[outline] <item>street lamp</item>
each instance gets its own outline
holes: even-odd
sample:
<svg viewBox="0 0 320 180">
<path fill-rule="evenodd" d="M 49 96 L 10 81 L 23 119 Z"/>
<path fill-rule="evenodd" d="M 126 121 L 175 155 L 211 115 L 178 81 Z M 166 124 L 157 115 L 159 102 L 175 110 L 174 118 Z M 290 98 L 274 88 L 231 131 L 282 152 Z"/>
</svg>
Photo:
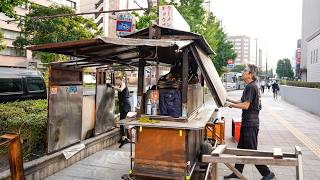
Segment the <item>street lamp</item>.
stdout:
<svg viewBox="0 0 320 180">
<path fill-rule="evenodd" d="M 255 38 L 256 44 L 256 65 L 258 68 L 258 40 L 259 39 Z"/>
</svg>

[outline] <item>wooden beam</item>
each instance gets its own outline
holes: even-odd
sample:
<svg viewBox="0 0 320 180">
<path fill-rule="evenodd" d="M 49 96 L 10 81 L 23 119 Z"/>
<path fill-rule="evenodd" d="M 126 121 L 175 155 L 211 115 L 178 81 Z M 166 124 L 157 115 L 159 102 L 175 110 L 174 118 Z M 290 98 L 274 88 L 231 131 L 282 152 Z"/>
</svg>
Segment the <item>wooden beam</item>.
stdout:
<svg viewBox="0 0 320 180">
<path fill-rule="evenodd" d="M 226 145 L 219 145 L 215 150 L 211 152 L 211 155 L 214 156 L 220 156 L 223 152 L 224 154 L 225 148 L 226 150 Z"/>
<path fill-rule="evenodd" d="M 242 156 L 251 156 L 268 157 L 273 157 L 273 152 L 269 151 L 261 151 L 245 149 L 228 148 L 227 148 L 224 153 L 227 154 Z M 283 153 L 283 157 L 286 158 L 295 158 L 296 156 L 295 154 L 291 153 Z"/>
<path fill-rule="evenodd" d="M 187 48 L 183 50 L 182 65 L 182 115 L 183 117 L 187 117 L 188 116 L 187 109 L 187 104 L 188 86 L 188 72 L 189 68 L 188 57 L 189 50 Z"/>
<path fill-rule="evenodd" d="M 273 148 L 273 157 L 276 159 L 282 159 L 283 157 L 282 149 L 280 148 Z"/>
<path fill-rule="evenodd" d="M 219 156 L 219 157 L 208 155 L 202 155 L 202 162 L 206 162 L 208 163 L 212 162 L 221 163 L 243 164 L 248 164 L 267 165 L 287 166 L 297 166 L 298 164 L 298 162 L 296 158 L 289 158 L 279 159 L 275 159 L 272 157 L 262 157 L 242 156 L 222 155 Z"/>
<path fill-rule="evenodd" d="M 8 155 L 10 167 L 11 177 L 12 180 L 24 180 L 24 172 L 22 156 L 21 151 L 21 147 L 20 136 L 15 134 L 11 134 L 5 138 L 10 139 Z M 3 136 L 2 137 L 3 139 Z"/>
<path fill-rule="evenodd" d="M 218 180 L 218 168 L 217 163 L 212 162 L 211 165 L 212 166 L 211 169 L 211 180 Z"/>
<path fill-rule="evenodd" d="M 139 61 L 138 74 L 138 82 L 137 97 L 138 105 L 137 112 L 137 116 L 140 117 L 142 113 L 143 115 L 144 113 L 144 107 L 143 103 L 144 103 L 143 99 L 144 89 L 144 77 L 145 65 L 145 61 L 144 59 L 140 59 Z"/>
<path fill-rule="evenodd" d="M 240 180 L 247 180 L 247 178 L 246 178 L 241 174 L 243 173 L 241 173 L 234 167 L 230 164 L 228 163 L 224 163 L 226 166 L 236 174 L 236 176 L 240 178 Z"/>
</svg>

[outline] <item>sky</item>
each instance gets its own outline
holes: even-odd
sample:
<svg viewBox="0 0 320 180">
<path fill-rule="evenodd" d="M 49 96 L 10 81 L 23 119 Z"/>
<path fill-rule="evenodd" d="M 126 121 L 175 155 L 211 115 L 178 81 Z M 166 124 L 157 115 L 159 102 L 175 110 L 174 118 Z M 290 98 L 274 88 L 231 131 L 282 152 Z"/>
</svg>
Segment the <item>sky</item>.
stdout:
<svg viewBox="0 0 320 180">
<path fill-rule="evenodd" d="M 251 37 L 251 45 L 254 47 L 253 57 L 255 61 L 255 38 L 258 38 L 258 47 L 263 49 L 263 63 L 265 64 L 267 57 L 268 63 L 274 69 L 278 60 L 284 58 L 292 59 L 296 50 L 297 40 L 301 38 L 302 0 L 211 0 L 211 10 L 222 22 L 224 28 L 228 35 L 232 36 L 237 35 L 246 35 Z"/>
</svg>

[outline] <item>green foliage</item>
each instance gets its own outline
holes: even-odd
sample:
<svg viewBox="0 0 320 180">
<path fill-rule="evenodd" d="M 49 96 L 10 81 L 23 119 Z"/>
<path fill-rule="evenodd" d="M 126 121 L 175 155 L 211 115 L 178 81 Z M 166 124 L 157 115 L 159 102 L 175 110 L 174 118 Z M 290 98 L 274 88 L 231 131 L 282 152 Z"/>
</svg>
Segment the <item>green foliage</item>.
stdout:
<svg viewBox="0 0 320 180">
<path fill-rule="evenodd" d="M 229 71 L 233 72 L 241 72 L 245 69 L 246 65 L 237 65 L 232 69 Z"/>
<path fill-rule="evenodd" d="M 216 54 L 212 56 L 212 60 L 219 75 L 220 75 L 225 72 L 225 67 L 227 64 L 227 60 L 230 59 L 235 59 L 237 55 L 233 49 L 233 46 L 231 42 L 227 40 L 227 36 L 216 17 L 212 14 L 210 14 L 210 15 L 206 24 L 207 24 L 206 30 L 204 31 L 203 35 L 207 41 L 208 43 L 215 52 Z"/>
<path fill-rule="evenodd" d="M 276 72 L 279 78 L 287 77 L 289 78 L 293 78 L 294 76 L 294 72 L 293 72 L 291 64 L 289 59 L 287 58 L 286 58 L 279 60 L 277 63 L 277 67 Z"/>
<path fill-rule="evenodd" d="M 20 133 L 21 138 L 22 142 L 22 148 L 23 156 L 24 160 L 31 160 L 43 155 L 45 153 L 45 149 L 47 126 L 47 100 L 26 100 L 28 101 L 14 102 L 0 104 L 0 132 L 7 132 Z"/>
<path fill-rule="evenodd" d="M 6 44 L 4 42 L 3 38 L 3 34 L 0 30 L 0 51 L 6 48 Z"/>
<path fill-rule="evenodd" d="M 191 31 L 197 33 L 201 34 L 205 32 L 207 30 L 206 21 L 206 17 L 207 13 L 205 9 L 204 9 L 202 5 L 204 2 L 204 0 L 180 0 L 180 5 L 176 6 L 177 9 L 187 22 L 190 26 Z"/>
<path fill-rule="evenodd" d="M 11 18 L 13 18 L 17 19 L 18 16 L 17 15 L 15 10 L 13 9 L 17 6 L 26 4 L 29 1 L 27 0 L 0 0 L 0 13 L 4 13 L 7 16 Z"/>
<path fill-rule="evenodd" d="M 291 86 L 302 87 L 312 88 L 316 88 L 320 89 L 320 82 L 311 82 L 295 81 L 289 81 L 283 80 L 279 82 L 281 83 L 279 84 Z"/>
<path fill-rule="evenodd" d="M 20 21 L 19 26 L 21 28 L 21 32 L 25 36 L 17 38 L 15 42 L 14 40 L 14 45 L 21 48 L 30 45 L 37 45 L 41 44 L 63 42 L 68 41 L 72 41 L 84 39 L 89 39 L 93 38 L 102 33 L 98 28 L 95 22 L 91 19 L 87 19 L 81 16 L 66 17 L 62 17 L 46 19 L 32 19 L 32 17 L 43 16 L 48 16 L 62 14 L 74 14 L 75 10 L 65 6 L 58 6 L 56 5 L 48 7 L 32 4 L 30 8 L 30 12 L 25 16 L 25 19 Z M 57 55 L 46 53 L 38 53 L 37 56 L 41 59 L 42 63 L 49 63 L 53 61 L 63 61 L 67 58 L 61 55 Z"/>
</svg>

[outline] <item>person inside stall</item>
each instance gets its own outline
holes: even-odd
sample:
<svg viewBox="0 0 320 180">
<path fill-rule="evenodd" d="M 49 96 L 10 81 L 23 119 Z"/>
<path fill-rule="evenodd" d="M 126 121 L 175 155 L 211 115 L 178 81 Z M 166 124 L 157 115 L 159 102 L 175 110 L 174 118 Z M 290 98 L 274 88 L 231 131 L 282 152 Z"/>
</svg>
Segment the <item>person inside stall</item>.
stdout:
<svg viewBox="0 0 320 180">
<path fill-rule="evenodd" d="M 110 85 L 117 91 L 118 91 L 119 106 L 120 116 L 120 120 L 125 119 L 127 115 L 131 108 L 129 98 L 129 90 L 125 82 L 124 81 L 122 76 L 117 76 L 115 79 L 115 85 Z M 120 148 L 124 145 L 130 142 L 127 136 L 127 131 L 124 125 L 120 125 L 120 128 L 121 138 L 119 141 L 120 144 L 119 147 Z"/>
<path fill-rule="evenodd" d="M 227 106 L 225 107 L 242 109 L 242 122 L 240 132 L 240 137 L 239 142 L 237 148 L 242 149 L 250 149 L 257 150 L 258 143 L 259 121 L 259 113 L 261 109 L 260 93 L 258 87 L 256 83 L 256 79 L 257 67 L 251 64 L 248 64 L 244 71 L 242 75 L 243 80 L 247 84 L 244 90 L 240 101 L 235 100 L 227 99 L 228 102 L 224 105 Z M 274 178 L 275 174 L 265 165 L 255 165 L 258 170 L 263 177 L 262 180 L 269 180 Z M 236 164 L 235 167 L 241 174 L 243 172 L 244 164 Z M 223 178 L 227 179 L 234 178 L 238 178 L 235 173 L 233 173 Z"/>
</svg>

